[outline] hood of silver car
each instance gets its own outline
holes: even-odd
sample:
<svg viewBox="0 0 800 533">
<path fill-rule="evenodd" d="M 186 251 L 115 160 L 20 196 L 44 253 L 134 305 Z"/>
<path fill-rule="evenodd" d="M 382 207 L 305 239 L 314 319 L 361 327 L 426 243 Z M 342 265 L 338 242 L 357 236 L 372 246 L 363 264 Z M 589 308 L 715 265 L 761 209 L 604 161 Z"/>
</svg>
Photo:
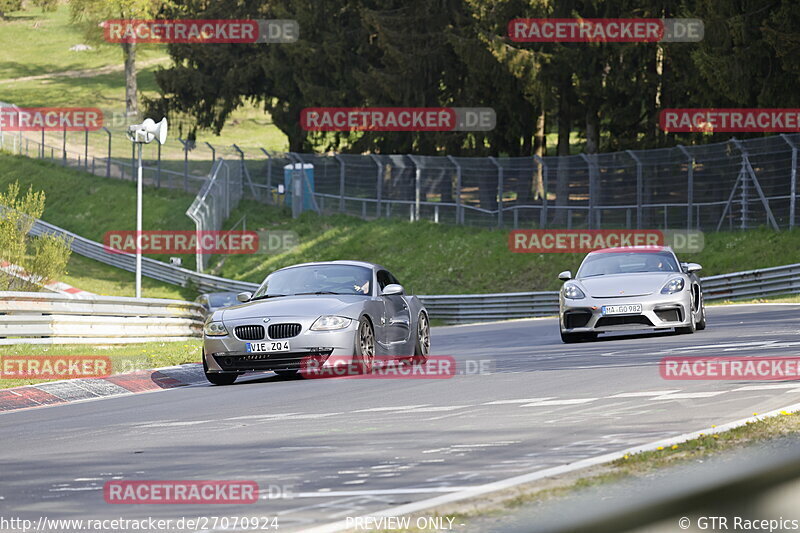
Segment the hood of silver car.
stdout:
<svg viewBox="0 0 800 533">
<path fill-rule="evenodd" d="M 340 313 L 352 305 L 366 300 L 370 297 L 355 295 L 307 295 L 303 296 L 287 296 L 249 302 L 224 309 L 221 317 L 223 321 L 267 317 L 315 317 L 323 315 Z"/>
<path fill-rule="evenodd" d="M 681 275 L 675 272 L 639 273 L 618 274 L 584 278 L 579 279 L 580 283 L 588 292 L 588 296 L 599 298 L 617 297 L 644 296 L 659 292 L 669 279 Z"/>
</svg>

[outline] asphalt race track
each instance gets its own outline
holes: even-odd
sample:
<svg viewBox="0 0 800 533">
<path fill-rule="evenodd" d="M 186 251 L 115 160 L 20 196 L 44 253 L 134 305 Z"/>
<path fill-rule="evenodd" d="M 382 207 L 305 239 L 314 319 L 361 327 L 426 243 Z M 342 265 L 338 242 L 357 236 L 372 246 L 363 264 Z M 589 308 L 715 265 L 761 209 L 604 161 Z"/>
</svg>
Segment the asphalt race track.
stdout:
<svg viewBox="0 0 800 533">
<path fill-rule="evenodd" d="M 449 379 L 352 379 L 288 380 L 268 374 L 251 376 L 230 387 L 193 386 L 151 393 L 0 414 L 0 515 L 27 518 L 170 518 L 212 516 L 278 516 L 280 531 L 303 529 L 373 512 L 537 470 L 611 452 L 746 417 L 800 402 L 800 383 L 665 381 L 659 375 L 658 360 L 665 355 L 796 355 L 800 342 L 800 305 L 708 307 L 709 329 L 692 335 L 665 333 L 617 336 L 592 343 L 563 345 L 554 318 L 470 326 L 433 328 L 433 353 L 463 360 L 491 360 L 491 374 L 459 375 Z M 112 479 L 141 480 L 255 480 L 261 488 L 261 501 L 250 505 L 109 505 L 103 499 L 103 484 Z"/>
</svg>

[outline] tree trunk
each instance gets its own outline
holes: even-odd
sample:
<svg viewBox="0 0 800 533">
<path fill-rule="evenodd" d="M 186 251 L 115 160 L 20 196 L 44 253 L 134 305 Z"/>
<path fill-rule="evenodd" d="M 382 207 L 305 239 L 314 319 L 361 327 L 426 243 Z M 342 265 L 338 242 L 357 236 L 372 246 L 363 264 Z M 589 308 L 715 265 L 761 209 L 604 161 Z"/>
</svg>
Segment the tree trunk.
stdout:
<svg viewBox="0 0 800 533">
<path fill-rule="evenodd" d="M 545 113 L 544 108 L 542 108 L 538 117 L 537 116 L 536 129 L 534 139 L 534 145 L 533 150 L 535 155 L 539 157 L 544 157 L 546 150 L 545 123 Z M 535 177 L 535 199 L 541 199 L 545 198 L 546 193 L 543 180 L 543 170 L 542 166 L 537 164 L 537 171 Z"/>
<path fill-rule="evenodd" d="M 124 56 L 125 78 L 125 92 L 126 114 L 128 116 L 138 115 L 137 84 L 137 76 L 135 63 L 136 55 L 136 43 L 121 43 Z"/>
<path fill-rule="evenodd" d="M 571 81 L 568 75 L 562 82 L 559 91 L 558 128 L 558 136 L 557 153 L 560 157 L 558 161 L 558 168 L 556 190 L 556 207 L 566 207 L 569 202 L 569 182 L 570 178 L 569 171 L 570 140 L 571 126 L 571 111 L 569 93 Z M 559 225 L 567 224 L 567 209 L 556 209 L 554 224 Z"/>
<path fill-rule="evenodd" d="M 586 137 L 585 154 L 596 154 L 599 150 L 599 121 L 597 113 L 594 107 L 586 110 Z"/>
</svg>

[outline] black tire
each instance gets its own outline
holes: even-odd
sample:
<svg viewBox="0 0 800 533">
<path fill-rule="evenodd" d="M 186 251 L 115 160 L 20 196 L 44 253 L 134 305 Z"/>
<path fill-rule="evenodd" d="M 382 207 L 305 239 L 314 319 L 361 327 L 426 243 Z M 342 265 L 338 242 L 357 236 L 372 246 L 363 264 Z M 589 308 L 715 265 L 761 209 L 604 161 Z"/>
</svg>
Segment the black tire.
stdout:
<svg viewBox="0 0 800 533">
<path fill-rule="evenodd" d="M 230 385 L 234 383 L 238 376 L 238 373 L 225 373 L 209 372 L 207 364 L 204 355 L 203 357 L 203 367 L 205 376 L 208 381 L 212 384 L 221 386 Z"/>
<path fill-rule="evenodd" d="M 425 313 L 421 313 L 418 320 L 417 334 L 416 338 L 414 355 L 411 359 L 412 364 L 422 365 L 427 362 L 430 351 L 430 327 L 427 315 Z"/>
<path fill-rule="evenodd" d="M 369 319 L 364 315 L 359 321 L 359 325 L 356 332 L 354 346 L 354 370 L 358 373 L 368 374 L 372 372 L 375 354 L 375 342 L 374 329 Z"/>
<path fill-rule="evenodd" d="M 697 322 L 696 326 L 696 330 L 702 330 L 706 329 L 707 323 L 704 303 L 702 297 L 701 298 L 701 317 L 700 321 Z"/>
</svg>

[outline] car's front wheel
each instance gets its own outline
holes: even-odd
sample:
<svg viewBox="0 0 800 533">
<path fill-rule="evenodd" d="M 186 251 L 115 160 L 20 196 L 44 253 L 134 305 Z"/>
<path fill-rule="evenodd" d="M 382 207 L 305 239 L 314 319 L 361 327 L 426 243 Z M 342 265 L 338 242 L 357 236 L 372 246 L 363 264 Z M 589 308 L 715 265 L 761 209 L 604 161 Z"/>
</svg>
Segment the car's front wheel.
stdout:
<svg viewBox="0 0 800 533">
<path fill-rule="evenodd" d="M 693 334 L 698 329 L 694 310 L 690 310 L 690 323 L 688 326 L 675 328 L 675 331 L 680 334 Z"/>
<path fill-rule="evenodd" d="M 423 364 L 427 361 L 430 350 L 430 327 L 427 315 L 423 311 L 420 315 L 418 320 L 417 335 L 414 355 L 411 360 L 412 364 Z"/>
<path fill-rule="evenodd" d="M 215 373 L 209 372 L 207 364 L 204 355 L 203 358 L 203 367 L 206 379 L 213 385 L 230 385 L 234 383 L 238 376 L 238 374 L 234 373 Z"/>
<path fill-rule="evenodd" d="M 364 373 L 371 373 L 375 355 L 375 341 L 374 330 L 371 322 L 365 317 L 361 317 L 355 338 L 354 357 L 354 364 L 357 372 Z"/>
</svg>

